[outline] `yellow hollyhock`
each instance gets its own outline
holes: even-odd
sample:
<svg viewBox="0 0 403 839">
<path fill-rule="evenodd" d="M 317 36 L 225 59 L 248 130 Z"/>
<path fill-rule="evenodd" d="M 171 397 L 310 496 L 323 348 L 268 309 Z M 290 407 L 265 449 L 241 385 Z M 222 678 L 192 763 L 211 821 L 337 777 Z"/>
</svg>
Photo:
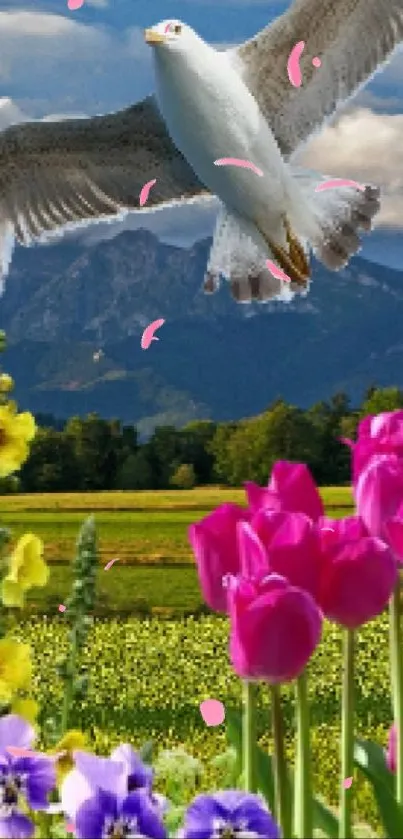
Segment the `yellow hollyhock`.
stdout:
<svg viewBox="0 0 403 839">
<path fill-rule="evenodd" d="M 9 572 L 3 580 L 2 585 L 2 600 L 4 605 L 10 607 L 23 607 L 25 592 L 32 587 L 43 587 L 47 583 L 49 576 L 49 569 L 43 559 L 43 543 L 38 537 L 31 533 L 27 533 L 21 537 L 9 559 Z"/>
<path fill-rule="evenodd" d="M 72 754 L 74 750 L 88 750 L 89 746 L 87 737 L 81 730 L 69 730 L 56 745 L 50 754 L 61 754 L 56 762 L 57 784 L 60 786 L 66 775 L 74 766 L 74 762 Z"/>
<path fill-rule="evenodd" d="M 0 375 L 0 392 L 3 394 L 10 392 L 14 387 L 14 381 L 9 374 L 4 373 Z"/>
<path fill-rule="evenodd" d="M 27 459 L 29 452 L 28 443 L 34 438 L 36 431 L 36 426 L 34 418 L 29 412 L 18 414 L 15 402 L 9 402 L 4 405 L 0 405 L 0 477 L 5 477 L 19 469 L 23 462 Z"/>
<path fill-rule="evenodd" d="M 28 687 L 31 677 L 31 654 L 30 647 L 26 644 L 21 643 L 12 639 L 5 638 L 0 641 L 0 702 L 5 704 L 10 702 L 14 693 L 19 689 Z"/>
<path fill-rule="evenodd" d="M 13 701 L 11 711 L 12 713 L 20 716 L 28 722 L 34 725 L 36 721 L 39 711 L 39 706 L 37 702 L 31 698 L 18 698 Z"/>
</svg>

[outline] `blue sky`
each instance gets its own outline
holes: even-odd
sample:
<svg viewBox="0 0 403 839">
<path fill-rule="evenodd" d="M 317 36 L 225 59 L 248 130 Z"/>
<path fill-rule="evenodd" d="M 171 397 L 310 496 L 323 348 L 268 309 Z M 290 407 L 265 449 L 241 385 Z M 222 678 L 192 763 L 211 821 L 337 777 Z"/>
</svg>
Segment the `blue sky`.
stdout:
<svg viewBox="0 0 403 839">
<path fill-rule="evenodd" d="M 0 98 L 0 129 L 17 120 L 74 115 L 96 114 L 118 109 L 138 100 L 153 90 L 152 53 L 143 40 L 143 28 L 166 18 L 179 18 L 191 25 L 209 42 L 221 45 L 241 42 L 257 32 L 289 5 L 287 0 L 95 0 L 86 0 L 82 8 L 74 12 L 68 11 L 67 0 L 0 0 Z M 368 241 L 362 253 L 383 262 L 403 259 L 400 230 L 403 226 L 403 51 L 393 60 L 349 106 L 336 125 L 328 128 L 309 145 L 302 160 L 330 175 L 377 182 L 385 191 L 384 208 L 380 218 L 381 226 Z M 115 235 L 123 227 L 148 226 L 163 239 L 185 245 L 212 232 L 215 209 L 184 208 L 140 217 L 133 214 L 122 222 L 112 225 L 93 225 L 83 234 L 88 241 Z"/>
</svg>

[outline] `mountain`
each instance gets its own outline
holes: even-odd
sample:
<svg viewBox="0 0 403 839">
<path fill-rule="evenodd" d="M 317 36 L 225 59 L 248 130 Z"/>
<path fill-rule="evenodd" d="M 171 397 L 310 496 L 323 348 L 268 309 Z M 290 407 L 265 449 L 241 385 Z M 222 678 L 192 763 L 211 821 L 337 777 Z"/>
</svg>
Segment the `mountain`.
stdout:
<svg viewBox="0 0 403 839">
<path fill-rule="evenodd" d="M 53 245 L 17 250 L 0 305 L 0 325 L 8 334 L 8 349 L 2 361 L 17 383 L 16 398 L 23 408 L 63 417 L 95 411 L 106 417 L 118 416 L 125 422 L 136 422 L 145 434 L 157 423 L 182 424 L 198 417 L 228 420 L 259 413 L 277 396 L 304 407 L 343 388 L 357 401 L 370 383 L 403 385 L 403 273 L 356 257 L 345 270 L 335 275 L 315 263 L 310 295 L 287 304 L 237 306 L 223 286 L 215 296 L 205 296 L 200 289 L 211 240 L 200 241 L 188 250 L 163 244 L 147 230 L 122 232 L 117 238 L 91 246 L 64 240 Z M 140 348 L 140 337 L 145 325 L 159 317 L 166 320 L 147 352 Z M 102 348 L 103 355 L 94 361 L 94 354 Z"/>
</svg>

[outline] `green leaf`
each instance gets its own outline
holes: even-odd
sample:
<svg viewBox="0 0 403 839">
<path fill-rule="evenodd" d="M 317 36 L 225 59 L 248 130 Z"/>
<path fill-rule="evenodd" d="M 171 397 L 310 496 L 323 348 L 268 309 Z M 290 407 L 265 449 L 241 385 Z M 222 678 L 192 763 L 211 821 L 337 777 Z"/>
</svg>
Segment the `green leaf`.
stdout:
<svg viewBox="0 0 403 839">
<path fill-rule="evenodd" d="M 383 749 L 377 744 L 370 741 L 356 740 L 354 747 L 354 761 L 357 767 L 371 784 L 385 832 L 385 836 L 389 839 L 400 839 L 403 835 L 403 813 L 396 800 L 394 785 L 394 778 L 387 768 Z"/>
<path fill-rule="evenodd" d="M 273 765 L 272 757 L 256 744 L 256 763 L 258 787 L 267 802 L 270 809 L 274 810 L 275 793 Z M 331 839 L 338 839 L 339 827 L 338 819 L 332 812 L 320 799 L 313 798 L 313 814 L 314 828 L 322 831 Z M 227 738 L 236 751 L 238 761 L 239 775 L 242 770 L 242 716 L 239 711 L 226 707 L 226 722 Z M 289 775 L 290 788 L 289 793 L 289 800 L 292 800 L 293 774 L 290 770 Z"/>
<path fill-rule="evenodd" d="M 339 820 L 323 801 L 317 797 L 313 797 L 313 825 L 315 829 L 319 829 L 327 835 L 331 839 L 338 839 L 339 833 Z"/>
</svg>

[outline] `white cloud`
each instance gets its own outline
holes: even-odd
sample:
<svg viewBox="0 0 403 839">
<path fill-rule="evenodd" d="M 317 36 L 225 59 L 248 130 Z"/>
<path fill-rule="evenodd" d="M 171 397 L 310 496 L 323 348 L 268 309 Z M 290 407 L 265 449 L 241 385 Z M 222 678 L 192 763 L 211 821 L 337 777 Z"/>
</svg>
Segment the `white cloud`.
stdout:
<svg viewBox="0 0 403 839">
<path fill-rule="evenodd" d="M 362 183 L 372 183 L 382 188 L 382 208 L 376 220 L 376 226 L 403 227 L 403 114 L 379 114 L 367 109 L 361 108 L 343 115 L 335 125 L 326 127 L 322 133 L 311 140 L 310 144 L 301 153 L 297 162 L 331 176 L 354 179 Z"/>
<path fill-rule="evenodd" d="M 2 97 L 0 100 L 0 131 L 12 124 L 16 124 L 25 121 L 30 118 L 8 97 Z"/>
<path fill-rule="evenodd" d="M 130 28 L 121 33 L 102 26 L 90 26 L 79 22 L 73 15 L 69 17 L 49 13 L 21 11 L 0 11 L 0 82 L 4 91 L 35 117 L 40 117 L 53 112 L 84 112 L 94 114 L 117 109 L 144 96 L 152 87 L 151 53 L 144 42 L 141 30 L 135 27 Z"/>
</svg>

